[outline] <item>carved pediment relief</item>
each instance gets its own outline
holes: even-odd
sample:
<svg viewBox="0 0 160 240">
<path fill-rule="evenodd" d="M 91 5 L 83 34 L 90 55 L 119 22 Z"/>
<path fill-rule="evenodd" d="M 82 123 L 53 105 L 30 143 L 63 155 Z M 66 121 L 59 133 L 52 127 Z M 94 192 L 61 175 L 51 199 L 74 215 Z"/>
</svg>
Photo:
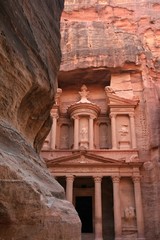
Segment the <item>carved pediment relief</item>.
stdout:
<svg viewBox="0 0 160 240">
<path fill-rule="evenodd" d="M 126 107 L 130 106 L 134 107 L 138 104 L 139 100 L 138 98 L 134 97 L 132 98 L 134 99 L 129 99 L 118 96 L 112 88 L 107 86 L 106 88 L 105 86 L 105 90 L 107 98 L 108 104 L 112 106 L 121 106 Z"/>
<path fill-rule="evenodd" d="M 64 157 L 60 157 L 52 160 L 46 160 L 47 165 L 48 167 L 52 166 L 63 165 L 61 166 L 68 165 L 96 165 L 105 165 L 103 166 L 110 165 L 114 165 L 125 164 L 125 161 L 121 160 L 117 160 L 119 161 L 109 158 L 107 158 L 88 153 L 82 153 L 84 154 L 78 153 L 80 154 L 73 154 L 69 156 Z"/>
</svg>

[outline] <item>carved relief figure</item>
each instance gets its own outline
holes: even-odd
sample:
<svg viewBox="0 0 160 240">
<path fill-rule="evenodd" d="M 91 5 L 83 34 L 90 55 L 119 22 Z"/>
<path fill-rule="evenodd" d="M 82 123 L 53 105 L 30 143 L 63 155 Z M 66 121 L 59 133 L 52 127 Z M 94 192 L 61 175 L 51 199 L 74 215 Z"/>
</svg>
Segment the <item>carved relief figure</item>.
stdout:
<svg viewBox="0 0 160 240">
<path fill-rule="evenodd" d="M 122 125 L 120 131 L 119 129 L 120 134 L 123 138 L 127 136 L 129 131 L 128 130 L 128 125 Z"/>
<path fill-rule="evenodd" d="M 82 127 L 80 134 L 81 138 L 81 140 L 87 140 L 88 135 L 88 131 L 86 127 Z"/>
<path fill-rule="evenodd" d="M 132 206 L 128 206 L 130 207 L 125 208 L 124 213 L 125 218 L 128 222 L 129 221 L 135 218 L 135 210 Z"/>
<path fill-rule="evenodd" d="M 120 126 L 119 135 L 119 143 L 120 149 L 129 149 L 130 147 L 130 139 L 129 132 L 129 128 L 128 124 L 124 124 Z"/>
</svg>

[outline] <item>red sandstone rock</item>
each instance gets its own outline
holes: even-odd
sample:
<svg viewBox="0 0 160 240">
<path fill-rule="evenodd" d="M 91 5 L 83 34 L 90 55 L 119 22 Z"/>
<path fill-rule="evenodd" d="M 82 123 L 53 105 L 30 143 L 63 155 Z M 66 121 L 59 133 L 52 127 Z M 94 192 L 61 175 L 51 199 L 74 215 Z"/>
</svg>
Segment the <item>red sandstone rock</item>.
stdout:
<svg viewBox="0 0 160 240">
<path fill-rule="evenodd" d="M 1 1 L 0 6 L 0 29 L 1 33 L 0 40 L 0 105 L 0 207 L 0 239 L 11 240 L 11 239 L 20 240 L 26 239 L 30 240 L 63 239 L 68 240 L 80 239 L 80 222 L 77 214 L 71 204 L 64 199 L 64 192 L 62 188 L 49 174 L 43 161 L 37 154 L 51 126 L 50 114 L 50 109 L 54 101 L 54 95 L 57 85 L 56 78 L 60 63 L 61 57 L 59 43 L 60 36 L 59 29 L 59 24 L 60 16 L 63 6 L 63 1 L 59 0 L 33 1 L 18 1 Z"/>
</svg>

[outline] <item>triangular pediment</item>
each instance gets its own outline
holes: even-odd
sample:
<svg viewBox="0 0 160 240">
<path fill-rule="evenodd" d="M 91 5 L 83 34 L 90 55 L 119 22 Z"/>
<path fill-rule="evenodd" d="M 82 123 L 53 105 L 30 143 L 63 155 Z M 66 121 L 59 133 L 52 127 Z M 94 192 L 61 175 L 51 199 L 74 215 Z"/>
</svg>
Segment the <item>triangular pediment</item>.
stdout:
<svg viewBox="0 0 160 240">
<path fill-rule="evenodd" d="M 108 105 L 113 106 L 121 106 L 128 107 L 132 106 L 134 107 L 138 104 L 139 100 L 136 98 L 131 99 L 125 98 L 119 96 L 113 91 L 114 92 L 106 91 L 106 93 L 108 101 Z"/>
<path fill-rule="evenodd" d="M 93 154 L 89 153 L 75 153 L 77 154 L 72 154 L 69 156 L 58 157 L 58 158 L 47 160 L 46 161 L 48 167 L 54 166 L 58 166 L 63 165 L 61 166 L 72 165 L 72 166 L 79 165 L 114 165 L 125 164 L 125 161 L 121 160 L 116 160 L 109 158 L 107 158 Z"/>
</svg>

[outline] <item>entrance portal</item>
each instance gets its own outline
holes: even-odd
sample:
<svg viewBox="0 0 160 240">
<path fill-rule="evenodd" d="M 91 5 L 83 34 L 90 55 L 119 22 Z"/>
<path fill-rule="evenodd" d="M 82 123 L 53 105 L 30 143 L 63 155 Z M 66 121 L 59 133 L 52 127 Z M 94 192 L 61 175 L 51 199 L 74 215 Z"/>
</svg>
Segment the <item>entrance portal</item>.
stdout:
<svg viewBox="0 0 160 240">
<path fill-rule="evenodd" d="M 92 233 L 93 231 L 93 223 L 92 218 L 93 220 L 92 213 L 92 196 L 80 196 L 76 197 L 76 205 L 75 207 L 78 213 L 82 223 L 82 233 Z"/>
</svg>

